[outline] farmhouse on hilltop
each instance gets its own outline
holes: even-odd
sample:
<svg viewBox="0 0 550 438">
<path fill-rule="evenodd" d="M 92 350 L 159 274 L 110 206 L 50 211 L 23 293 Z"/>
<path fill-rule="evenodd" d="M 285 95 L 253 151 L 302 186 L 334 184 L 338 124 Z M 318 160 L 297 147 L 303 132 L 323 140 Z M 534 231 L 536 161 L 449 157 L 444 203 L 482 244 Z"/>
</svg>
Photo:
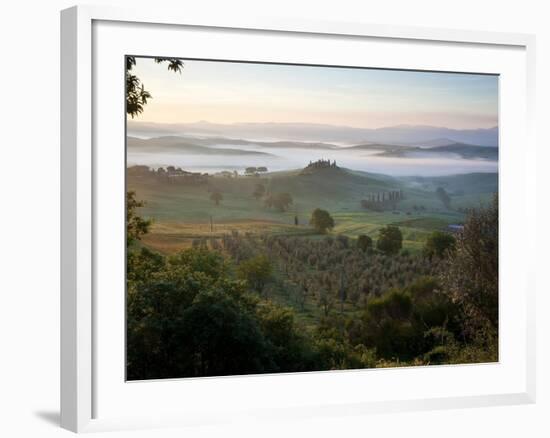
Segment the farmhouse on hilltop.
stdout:
<svg viewBox="0 0 550 438">
<path fill-rule="evenodd" d="M 310 161 L 306 169 L 313 169 L 332 168 L 338 168 L 338 167 L 335 160 L 331 162 L 331 160 L 320 159 L 314 162 Z"/>
</svg>

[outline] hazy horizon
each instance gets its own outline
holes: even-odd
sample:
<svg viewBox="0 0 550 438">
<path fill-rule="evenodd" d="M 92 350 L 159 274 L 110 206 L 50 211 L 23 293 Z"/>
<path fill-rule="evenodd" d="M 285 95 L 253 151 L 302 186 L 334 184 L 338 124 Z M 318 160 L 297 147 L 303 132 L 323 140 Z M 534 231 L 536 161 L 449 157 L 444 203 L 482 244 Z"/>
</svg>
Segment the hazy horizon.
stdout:
<svg viewBox="0 0 550 438">
<path fill-rule="evenodd" d="M 331 125 L 327 124 L 287 123 L 282 122 L 276 123 L 241 123 L 219 124 L 203 121 L 192 123 L 160 123 L 129 120 L 127 126 L 127 136 L 142 138 L 151 138 L 167 136 L 200 137 L 215 137 L 256 141 L 279 141 L 320 142 L 346 145 L 373 142 L 389 144 L 414 144 L 423 142 L 427 145 L 441 139 L 451 140 L 455 142 L 484 146 L 498 146 L 498 127 L 459 130 L 443 127 L 412 125 L 400 125 L 373 129 Z"/>
<path fill-rule="evenodd" d="M 153 58 L 138 58 L 134 71 L 154 97 L 148 101 L 146 111 L 133 121 L 169 124 L 194 124 L 207 123 L 227 125 L 245 123 L 315 124 L 354 129 L 376 129 L 403 125 L 443 127 L 450 129 L 478 129 L 498 127 L 498 76 L 464 73 L 449 73 L 358 68 L 288 65 L 218 61 L 183 60 L 184 68 L 180 75 L 168 72 L 165 65 L 155 63 Z"/>
<path fill-rule="evenodd" d="M 463 130 L 482 130 L 498 128 L 498 124 L 492 126 L 473 128 L 454 128 L 447 126 L 440 125 L 418 124 L 410 124 L 406 123 L 398 124 L 391 124 L 370 128 L 363 128 L 352 126 L 327 123 L 302 122 L 290 121 L 279 121 L 275 122 L 271 121 L 255 121 L 253 122 L 247 121 L 219 123 L 204 119 L 186 122 L 159 122 L 142 120 L 137 119 L 130 119 L 127 121 L 131 124 L 140 125 L 138 124 L 149 125 L 173 126 L 180 125 L 223 125 L 227 126 L 244 125 L 289 125 L 316 126 L 340 128 L 355 129 L 381 130 L 391 128 L 440 128 L 460 131 Z"/>
</svg>

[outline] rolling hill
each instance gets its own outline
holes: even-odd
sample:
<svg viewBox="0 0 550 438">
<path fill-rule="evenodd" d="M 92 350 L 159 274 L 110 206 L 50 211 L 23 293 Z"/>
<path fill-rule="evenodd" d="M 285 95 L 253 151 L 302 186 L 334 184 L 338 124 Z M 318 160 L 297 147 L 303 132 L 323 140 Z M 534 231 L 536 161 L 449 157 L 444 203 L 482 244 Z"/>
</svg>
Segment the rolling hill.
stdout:
<svg viewBox="0 0 550 438">
<path fill-rule="evenodd" d="M 498 148 L 473 145 L 461 143 L 453 143 L 453 144 L 431 147 L 427 147 L 423 148 L 419 147 L 389 147 L 383 150 L 381 155 L 394 157 L 407 158 L 419 158 L 425 156 L 432 156 L 435 154 L 446 155 L 450 154 L 457 155 L 466 159 L 477 159 L 498 160 Z"/>
<path fill-rule="evenodd" d="M 411 187 L 418 188 L 425 191 L 433 191 L 438 187 L 442 187 L 452 194 L 469 194 L 494 193 L 498 191 L 498 173 L 471 173 L 469 174 L 455 175 L 432 177 L 405 177 L 400 179 Z"/>
<path fill-rule="evenodd" d="M 498 188 L 498 175 L 494 173 L 476 173 L 438 177 L 395 177 L 341 168 L 300 169 L 272 172 L 255 177 L 239 175 L 234 177 L 212 175 L 201 184 L 172 182 L 154 177 L 133 176 L 129 172 L 127 180 L 128 190 L 136 191 L 137 198 L 146 202 L 140 210 L 143 215 L 154 220 L 153 228 L 145 242 L 152 248 L 169 253 L 191 246 L 195 237 L 212 237 L 211 224 L 213 220 L 215 236 L 234 232 L 272 234 L 318 238 L 308 224 L 313 210 L 319 208 L 327 210 L 335 220 L 335 227 L 332 233 L 355 237 L 364 233 L 376 238 L 379 229 L 386 224 L 396 224 L 402 229 L 406 250 L 420 251 L 430 231 L 464 221 L 464 209 L 476 207 L 489 201 Z M 289 193 L 294 201 L 286 211 L 267 207 L 262 199 L 256 199 L 253 194 L 258 183 L 264 185 L 267 193 Z M 399 190 L 404 194 L 403 200 L 381 211 L 363 208 L 361 200 L 368 199 L 369 194 L 387 193 Z M 443 187 L 451 197 L 451 208 L 446 208 L 435 194 L 438 187 Z M 212 202 L 211 194 L 214 190 L 223 194 L 219 206 Z"/>
<path fill-rule="evenodd" d="M 149 139 L 141 139 L 133 137 L 127 137 L 127 146 L 129 151 L 136 152 L 157 152 L 161 151 L 182 153 L 190 155 L 206 155 L 229 156 L 237 155 L 250 156 L 272 156 L 272 154 L 260 151 L 228 148 L 216 148 L 207 146 L 196 140 L 192 139 L 175 136 L 167 136 L 163 137 L 157 137 Z"/>
</svg>

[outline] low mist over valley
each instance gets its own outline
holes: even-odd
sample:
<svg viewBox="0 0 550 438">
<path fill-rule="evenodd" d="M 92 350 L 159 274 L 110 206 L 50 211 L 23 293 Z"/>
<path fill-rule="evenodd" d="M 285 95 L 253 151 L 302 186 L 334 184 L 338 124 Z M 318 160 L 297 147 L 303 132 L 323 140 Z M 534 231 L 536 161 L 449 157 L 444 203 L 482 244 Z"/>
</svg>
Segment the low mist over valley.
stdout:
<svg viewBox="0 0 550 438">
<path fill-rule="evenodd" d="M 198 135 L 193 133 L 145 137 L 145 132 L 151 135 L 151 131 L 141 131 L 142 138 L 129 136 L 127 140 L 128 154 L 128 165 L 147 165 L 152 167 L 177 166 L 199 172 L 242 171 L 250 166 L 263 166 L 273 171 L 291 170 L 319 157 L 337 161 L 346 167 L 361 171 L 379 173 L 397 176 L 428 176 L 470 173 L 475 172 L 497 172 L 498 147 L 463 143 L 447 138 L 433 138 L 424 142 L 391 143 L 365 142 L 354 144 L 333 143 L 313 140 L 314 134 L 310 136 L 308 141 L 286 140 L 251 140 L 243 138 L 222 137 L 217 135 Z M 135 132 L 129 129 L 130 134 Z"/>
</svg>

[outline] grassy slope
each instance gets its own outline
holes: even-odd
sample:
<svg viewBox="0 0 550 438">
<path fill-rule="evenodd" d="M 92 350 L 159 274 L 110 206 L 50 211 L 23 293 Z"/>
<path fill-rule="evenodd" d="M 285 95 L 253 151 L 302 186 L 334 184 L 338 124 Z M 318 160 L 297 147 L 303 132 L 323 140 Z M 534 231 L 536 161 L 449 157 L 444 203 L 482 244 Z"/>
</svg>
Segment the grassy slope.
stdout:
<svg viewBox="0 0 550 438">
<path fill-rule="evenodd" d="M 256 232 L 269 232 L 317 237 L 306 224 L 314 208 L 324 208 L 332 214 L 336 223 L 333 233 L 339 233 L 354 237 L 360 234 L 367 234 L 376 239 L 378 231 L 381 227 L 391 223 L 399 225 L 404 235 L 404 247 L 415 252 L 421 248 L 428 234 L 432 231 L 463 220 L 463 215 L 455 210 L 446 210 L 434 194 L 436 187 L 444 187 L 452 196 L 452 207 L 474 207 L 488 200 L 497 187 L 497 174 L 474 174 L 443 177 L 422 178 L 418 177 L 398 178 L 341 169 L 322 169 L 306 176 L 299 171 L 278 172 L 269 174 L 264 177 L 213 178 L 208 186 L 189 186 L 128 179 L 128 189 L 136 191 L 139 199 L 144 199 L 147 203 L 141 213 L 155 221 L 152 231 L 144 243 L 164 252 L 172 252 L 190 245 L 193 238 L 201 236 L 215 237 L 233 230 Z M 407 199 L 400 202 L 396 211 L 374 212 L 361 209 L 360 204 L 366 193 L 402 189 Z M 257 183 L 263 183 L 270 192 L 290 192 L 295 202 L 286 213 L 264 207 L 261 201 L 254 199 L 251 195 Z M 210 191 L 217 190 L 223 194 L 223 200 L 218 207 L 209 199 Z M 423 212 L 414 211 L 413 206 L 424 206 Z M 299 217 L 300 226 L 294 227 L 295 214 Z M 213 233 L 210 229 L 211 216 L 214 224 Z"/>
<path fill-rule="evenodd" d="M 172 137 L 168 136 L 151 139 L 142 139 L 131 137 L 127 137 L 127 144 L 130 151 L 135 152 L 157 152 L 163 150 L 167 152 L 172 152 L 185 151 L 186 154 L 191 155 L 239 156 L 267 156 L 272 155 L 266 152 L 245 150 L 234 148 L 226 148 L 220 149 L 208 147 L 209 143 L 203 144 L 200 141 L 178 137 Z"/>
</svg>

